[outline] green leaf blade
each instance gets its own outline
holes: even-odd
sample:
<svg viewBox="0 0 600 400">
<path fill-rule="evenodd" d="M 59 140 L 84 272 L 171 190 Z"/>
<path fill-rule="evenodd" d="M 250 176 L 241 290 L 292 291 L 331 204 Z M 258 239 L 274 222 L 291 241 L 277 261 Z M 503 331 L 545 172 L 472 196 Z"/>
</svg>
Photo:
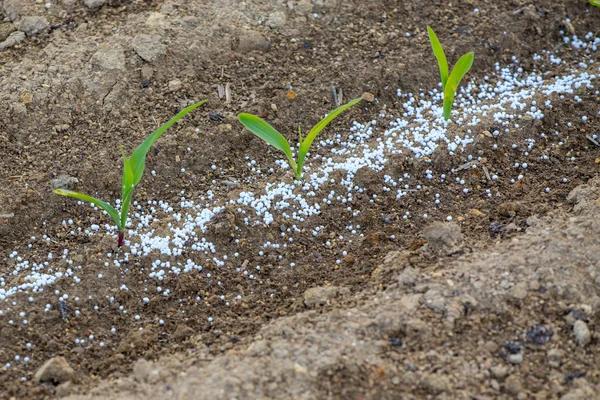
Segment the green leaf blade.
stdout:
<svg viewBox="0 0 600 400">
<path fill-rule="evenodd" d="M 238 116 L 238 120 L 252 133 L 274 147 L 283 152 L 284 152 L 287 157 L 291 167 L 295 169 L 296 165 L 294 161 L 290 146 L 288 142 L 283 135 L 282 135 L 274 128 L 264 120 L 254 115 L 246 113 L 240 113 Z"/>
<path fill-rule="evenodd" d="M 460 83 L 463 78 L 471 68 L 474 60 L 474 53 L 470 52 L 462 56 L 455 65 L 452 72 L 449 77 L 444 92 L 444 117 L 446 120 L 450 119 L 450 115 L 456 91 Z"/>
<path fill-rule="evenodd" d="M 76 192 L 68 190 L 59 189 L 55 189 L 52 193 L 59 195 L 73 198 L 93 204 L 101 208 L 109 214 L 121 232 L 123 228 L 120 223 L 119 213 L 108 203 L 90 196 Z"/>
<path fill-rule="evenodd" d="M 443 90 L 445 90 L 446 85 L 449 75 L 449 69 L 447 59 L 445 53 L 441 44 L 435 33 L 431 27 L 427 26 L 428 33 L 432 49 L 438 63 L 442 85 Z"/>
<path fill-rule="evenodd" d="M 132 190 L 134 185 L 134 176 L 132 167 L 131 162 L 126 156 L 124 152 L 122 145 L 120 149 L 122 154 L 124 166 L 122 180 L 122 199 L 125 198 L 126 194 Z"/>
<path fill-rule="evenodd" d="M 133 172 L 134 179 L 133 180 L 133 185 L 137 185 L 142 178 L 145 166 L 146 155 L 152 146 L 172 125 L 192 111 L 208 101 L 204 100 L 187 107 L 182 110 L 174 117 L 164 124 L 151 134 L 135 149 L 130 158 L 131 167 Z"/>
<path fill-rule="evenodd" d="M 133 194 L 133 188 L 123 196 L 122 201 L 120 217 L 120 223 L 123 231 L 124 229 L 125 231 L 127 221 L 128 213 L 131 201 Z"/>
<path fill-rule="evenodd" d="M 357 98 L 343 105 L 332 111 L 324 118 L 315 125 L 310 131 L 301 144 L 299 149 L 298 156 L 298 173 L 301 175 L 303 163 L 312 143 L 319 133 L 330 123 L 338 116 L 343 112 L 360 102 L 363 98 Z"/>
</svg>

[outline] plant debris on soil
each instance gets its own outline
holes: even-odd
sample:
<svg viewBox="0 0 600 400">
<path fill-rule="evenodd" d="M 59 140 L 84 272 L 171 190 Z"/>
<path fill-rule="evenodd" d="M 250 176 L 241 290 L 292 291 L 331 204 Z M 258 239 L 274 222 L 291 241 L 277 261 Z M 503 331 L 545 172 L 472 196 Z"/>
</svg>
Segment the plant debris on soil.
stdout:
<svg viewBox="0 0 600 400">
<path fill-rule="evenodd" d="M 0 175 L 0 399 L 284 398 L 597 399 L 600 332 L 599 210 L 600 184 L 596 168 L 600 165 L 598 31 L 600 11 L 583 1 L 428 2 L 308 1 L 120 1 L 104 0 L 25 2 L 5 0 L 1 5 L 0 42 Z M 117 247 L 117 229 L 106 214 L 92 205 L 52 195 L 52 188 L 75 189 L 119 204 L 121 168 L 119 144 L 129 153 L 143 138 L 183 108 L 206 97 L 209 103 L 172 127 L 149 152 L 145 175 L 133 198 L 124 247 Z M 264 118 L 294 143 L 299 123 L 306 130 L 331 110 L 366 92 L 374 95 L 337 118 L 314 142 L 304 167 L 304 181 L 297 181 L 282 154 L 243 129 L 235 115 L 246 111 Z M 450 121 L 443 119 L 441 83 L 425 26 L 434 27 L 452 64 L 467 51 L 475 51 L 473 68 L 458 89 Z"/>
</svg>

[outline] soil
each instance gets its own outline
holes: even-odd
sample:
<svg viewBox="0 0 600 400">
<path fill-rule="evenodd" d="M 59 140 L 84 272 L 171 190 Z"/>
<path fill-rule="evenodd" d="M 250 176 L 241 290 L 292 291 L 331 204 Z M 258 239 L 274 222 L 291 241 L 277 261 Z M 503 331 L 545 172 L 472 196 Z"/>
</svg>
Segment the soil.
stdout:
<svg viewBox="0 0 600 400">
<path fill-rule="evenodd" d="M 232 205 L 214 216 L 205 235 L 223 254 L 234 251 L 240 255 L 226 268 L 205 266 L 213 281 L 194 274 L 168 275 L 160 283 L 171 295 L 158 294 L 147 273 L 155 260 L 176 262 L 174 256 L 154 253 L 108 268 L 116 250 L 113 235 L 85 233 L 93 225 L 110 223 L 99 213 L 52 194 L 52 181 L 60 177 L 78 190 L 112 201 L 120 196 L 120 143 L 129 153 L 146 135 L 185 106 L 203 99 L 210 100 L 163 136 L 148 157 L 146 173 L 134 197 L 144 211 L 148 201 L 165 201 L 177 208 L 182 196 L 194 200 L 210 191 L 219 198 L 234 199 L 242 193 L 293 179 L 283 169 L 264 174 L 280 156 L 235 121 L 239 111 L 261 115 L 293 140 L 300 122 L 305 131 L 336 105 L 331 88 L 348 100 L 369 91 L 378 99 L 339 117 L 319 139 L 334 139 L 355 122 L 377 120 L 380 113 L 399 116 L 405 111 L 396 90 L 426 98 L 421 89 L 435 87 L 439 77 L 427 39 L 426 24 L 435 28 L 451 61 L 471 49 L 477 54 L 471 79 L 492 76 L 496 63 L 529 72 L 545 69 L 547 77 L 564 74 L 582 61 L 580 52 L 564 42 L 562 31 L 582 37 L 599 29 L 600 13 L 583 1 L 466 1 L 450 2 L 329 0 L 311 1 L 58 1 L 44 2 L 3 0 L 0 32 L 28 31 L 24 40 L 0 53 L 0 283 L 9 288 L 22 283 L 25 271 L 14 272 L 19 260 L 50 261 L 55 271 L 66 271 L 74 260 L 81 283 L 59 280 L 36 293 L 26 289 L 0 302 L 0 366 L 0 398 L 40 399 L 66 396 L 70 399 L 131 398 L 433 398 L 446 399 L 531 398 L 594 399 L 600 391 L 599 364 L 600 279 L 596 216 L 598 212 L 597 145 L 586 137 L 598 132 L 598 94 L 583 86 L 574 96 L 552 96 L 552 110 L 541 120 L 524 118 L 519 128 L 497 138 L 486 135 L 498 128 L 489 116 L 473 128 L 481 138 L 453 157 L 442 146 L 427 160 L 397 155 L 385 171 L 359 170 L 354 181 L 367 190 L 354 196 L 351 206 L 362 212 L 355 218 L 339 206 L 309 218 L 286 249 L 262 247 L 295 222 L 282 216 L 258 229 L 245 225 Z M 381 194 L 385 174 L 395 179 L 408 173 L 421 188 L 398 200 L 395 191 Z M 62 373 L 42 384 L 34 379 L 44 362 L 63 355 L 74 373 Z M 550 157 L 547 162 L 531 162 L 523 179 L 510 181 L 530 139 L 538 140 L 528 158 Z M 455 171 L 475 193 L 465 196 L 461 182 L 425 179 L 428 168 L 439 174 Z M 479 169 L 466 169 L 466 154 L 474 154 L 502 179 L 493 182 Z M 163 212 L 151 227 L 167 236 L 170 228 Z M 263 267 L 250 282 L 239 272 L 249 265 Z M 350 225 L 361 227 L 353 242 L 340 239 Z M 540 50 L 554 51 L 566 63 L 552 64 Z M 239 296 L 243 299 L 225 307 L 219 296 Z M 317 199 L 340 191 L 333 186 L 319 189 Z M 465 134 L 457 124 L 449 125 L 447 137 Z M 561 135 L 540 141 L 540 133 L 556 131 Z M 227 85 L 232 98 L 218 95 Z M 322 147 L 312 156 L 329 157 Z"/>
</svg>

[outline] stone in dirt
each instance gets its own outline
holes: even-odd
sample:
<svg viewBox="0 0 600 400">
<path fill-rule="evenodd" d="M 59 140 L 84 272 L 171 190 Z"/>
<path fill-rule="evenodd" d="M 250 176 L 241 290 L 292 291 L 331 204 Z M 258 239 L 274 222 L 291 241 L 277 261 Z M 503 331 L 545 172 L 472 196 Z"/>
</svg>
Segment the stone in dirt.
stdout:
<svg viewBox="0 0 600 400">
<path fill-rule="evenodd" d="M 75 372 L 64 357 L 60 356 L 56 356 L 46 361 L 37 371 L 34 376 L 34 381 L 41 383 L 51 383 L 55 385 L 74 380 L 75 378 Z"/>
<path fill-rule="evenodd" d="M 436 222 L 424 229 L 423 234 L 424 239 L 428 242 L 423 248 L 423 251 L 430 256 L 438 255 L 446 255 L 458 250 L 458 245 L 462 242 L 463 238 L 460 226 L 454 222 L 448 223 L 440 222 Z"/>
<path fill-rule="evenodd" d="M 173 334 L 173 339 L 177 340 L 184 339 L 191 336 L 195 333 L 195 330 L 188 326 L 184 324 L 179 324 L 176 328 L 175 332 Z"/>
<path fill-rule="evenodd" d="M 237 46 L 237 50 L 244 52 L 259 50 L 265 51 L 269 49 L 270 45 L 269 41 L 265 37 L 259 33 L 251 30 L 247 30 L 239 34 L 239 42 Z"/>
<path fill-rule="evenodd" d="M 83 2 L 87 7 L 91 9 L 95 9 L 100 7 L 106 4 L 107 0 L 83 0 Z"/>
<path fill-rule="evenodd" d="M 52 180 L 51 182 L 53 189 L 72 189 L 79 181 L 76 177 L 68 176 L 70 175 L 65 175 L 63 174 Z"/>
<path fill-rule="evenodd" d="M 132 42 L 132 46 L 134 50 L 143 60 L 147 62 L 154 63 L 160 60 L 166 53 L 167 48 L 161 41 L 160 36 L 154 35 L 140 34 L 135 37 Z"/>
<path fill-rule="evenodd" d="M 590 343 L 591 339 L 591 333 L 587 325 L 584 321 L 577 320 L 573 327 L 573 332 L 577 339 L 579 345 L 583 347 Z"/>
<path fill-rule="evenodd" d="M 29 36 L 35 35 L 43 33 L 48 30 L 50 25 L 47 19 L 43 17 L 33 16 L 25 17 L 21 20 L 19 26 L 19 30 Z"/>
<path fill-rule="evenodd" d="M 304 294 L 304 303 L 308 308 L 312 308 L 325 305 L 330 304 L 331 300 L 341 295 L 348 294 L 350 289 L 341 287 L 333 286 L 320 286 L 306 290 Z"/>
<path fill-rule="evenodd" d="M 426 374 L 422 379 L 418 385 L 425 391 L 430 394 L 435 395 L 448 391 L 450 387 L 450 382 L 447 376 L 438 374 Z"/>
<path fill-rule="evenodd" d="M 2 10 L 5 16 L 11 21 L 15 21 L 25 12 L 26 2 L 22 0 L 5 0 L 2 2 L 0 2 L 1 7 L 2 5 Z"/>
<path fill-rule="evenodd" d="M 0 42 L 2 42 L 6 40 L 10 35 L 16 29 L 12 23 L 4 23 L 0 24 Z"/>
<path fill-rule="evenodd" d="M 96 52 L 92 57 L 91 62 L 92 66 L 98 67 L 105 70 L 125 70 L 125 53 L 123 47 L 118 44 L 111 44 L 105 43 L 100 45 L 100 46 Z"/>
<path fill-rule="evenodd" d="M 267 24 L 270 28 L 275 29 L 280 28 L 284 26 L 286 22 L 286 14 L 282 11 L 277 11 L 270 14 L 268 20 L 267 19 Z"/>
<path fill-rule="evenodd" d="M 10 34 L 8 38 L 4 41 L 0 43 L 0 51 L 2 51 L 8 48 L 10 48 L 21 42 L 26 38 L 25 33 L 18 31 L 19 32 L 14 32 Z"/>
</svg>

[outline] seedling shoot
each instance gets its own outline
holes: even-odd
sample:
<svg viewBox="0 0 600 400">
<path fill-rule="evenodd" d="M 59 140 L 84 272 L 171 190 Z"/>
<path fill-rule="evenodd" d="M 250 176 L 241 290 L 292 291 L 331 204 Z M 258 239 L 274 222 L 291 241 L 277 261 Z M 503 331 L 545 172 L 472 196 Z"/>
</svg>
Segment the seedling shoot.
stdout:
<svg viewBox="0 0 600 400">
<path fill-rule="evenodd" d="M 427 28 L 433 52 L 437 60 L 439 67 L 443 93 L 443 111 L 445 120 L 449 120 L 451 116 L 451 111 L 456 91 L 462 79 L 470 69 L 473 63 L 474 57 L 474 52 L 470 52 L 464 55 L 458 60 L 450 74 L 447 60 L 442 46 L 432 28 L 427 25 Z"/>
<path fill-rule="evenodd" d="M 129 158 L 125 154 L 121 145 L 121 150 L 124 166 L 122 180 L 122 185 L 121 208 L 119 213 L 113 206 L 106 202 L 84 194 L 68 190 L 58 189 L 54 190 L 54 194 L 75 198 L 79 200 L 91 203 L 101 208 L 112 218 L 118 229 L 118 247 L 122 247 L 124 243 L 124 235 L 127 222 L 128 213 L 135 186 L 140 182 L 144 172 L 146 156 L 148 152 L 155 142 L 176 122 L 195 109 L 204 104 L 206 100 L 194 104 L 182 110 L 174 117 L 151 134 L 135 149 Z"/>
<path fill-rule="evenodd" d="M 296 180 L 300 181 L 302 178 L 303 165 L 307 154 L 313 141 L 322 130 L 339 115 L 346 110 L 360 102 L 363 98 L 357 98 L 344 105 L 341 106 L 331 112 L 311 129 L 307 136 L 303 139 L 300 125 L 299 128 L 299 147 L 297 160 L 294 159 L 290 145 L 283 135 L 264 120 L 252 114 L 242 113 L 238 115 L 239 121 L 251 132 L 269 144 L 282 151 L 286 155 L 289 165 L 293 169 Z"/>
</svg>

